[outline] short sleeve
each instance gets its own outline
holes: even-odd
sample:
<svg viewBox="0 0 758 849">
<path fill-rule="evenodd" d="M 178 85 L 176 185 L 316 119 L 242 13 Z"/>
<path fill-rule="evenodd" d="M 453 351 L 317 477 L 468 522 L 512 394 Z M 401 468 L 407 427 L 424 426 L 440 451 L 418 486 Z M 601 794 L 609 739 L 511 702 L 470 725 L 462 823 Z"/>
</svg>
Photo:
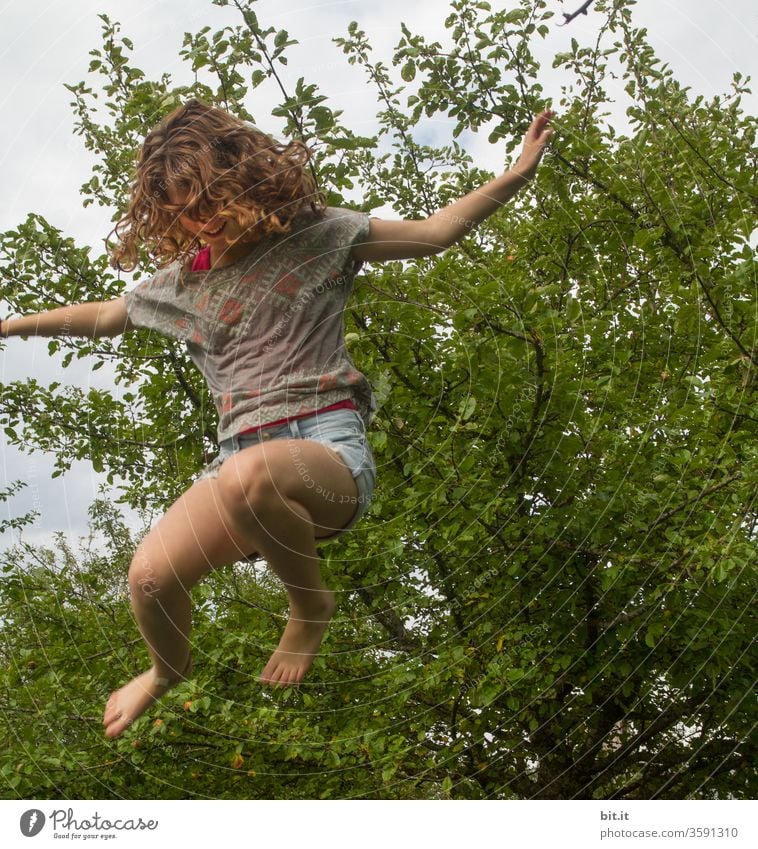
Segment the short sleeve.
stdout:
<svg viewBox="0 0 758 849">
<path fill-rule="evenodd" d="M 353 277 L 363 263 L 351 259 L 350 253 L 353 247 L 364 241 L 368 235 L 370 223 L 368 213 L 342 207 L 334 207 L 330 206 L 323 217 L 311 222 L 301 234 L 303 251 L 309 258 L 313 275 L 318 275 L 320 279 L 333 278 L 345 275 Z"/>
<path fill-rule="evenodd" d="M 124 294 L 125 307 L 130 321 L 135 327 L 148 329 L 185 341 L 190 337 L 193 329 L 193 322 L 188 319 L 187 312 L 177 297 L 177 287 L 180 275 L 180 267 L 177 263 L 158 271 L 154 276 L 138 284 L 135 288 Z"/>
<path fill-rule="evenodd" d="M 339 225 L 341 229 L 338 252 L 340 269 L 345 269 L 346 265 L 351 264 L 353 273 L 357 273 L 364 262 L 357 260 L 351 262 L 351 251 L 354 246 L 362 244 L 368 236 L 370 228 L 370 217 L 368 213 L 360 212 L 347 209 L 340 209 Z"/>
</svg>

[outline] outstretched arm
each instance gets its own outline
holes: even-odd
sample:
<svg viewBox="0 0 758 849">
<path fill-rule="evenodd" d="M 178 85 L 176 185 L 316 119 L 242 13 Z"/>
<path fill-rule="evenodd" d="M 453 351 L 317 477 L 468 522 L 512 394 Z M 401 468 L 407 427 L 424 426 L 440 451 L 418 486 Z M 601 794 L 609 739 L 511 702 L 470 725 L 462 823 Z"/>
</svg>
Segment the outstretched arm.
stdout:
<svg viewBox="0 0 758 849">
<path fill-rule="evenodd" d="M 31 335 L 48 336 L 83 336 L 91 338 L 103 336 L 115 336 L 134 328 L 127 315 L 123 296 L 112 300 L 101 302 L 89 302 L 71 305 L 40 313 L 0 321 L 0 336 L 18 335 L 25 338 Z"/>
<path fill-rule="evenodd" d="M 375 261 L 410 258 L 439 253 L 456 242 L 474 227 L 497 210 L 533 179 L 547 143 L 554 132 L 549 123 L 555 112 L 546 109 L 534 119 L 525 137 L 522 152 L 514 168 L 506 172 L 479 189 L 473 191 L 426 219 L 393 221 L 371 219 L 369 233 L 365 242 L 353 247 L 351 253 L 356 260 Z"/>
</svg>

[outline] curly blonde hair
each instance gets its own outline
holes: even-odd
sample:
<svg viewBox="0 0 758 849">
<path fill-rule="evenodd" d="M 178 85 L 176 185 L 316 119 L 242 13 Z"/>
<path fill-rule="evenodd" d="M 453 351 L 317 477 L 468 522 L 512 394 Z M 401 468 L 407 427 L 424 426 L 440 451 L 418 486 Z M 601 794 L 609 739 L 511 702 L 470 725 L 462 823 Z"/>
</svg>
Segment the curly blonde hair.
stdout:
<svg viewBox="0 0 758 849">
<path fill-rule="evenodd" d="M 298 139 L 283 144 L 227 112 L 193 98 L 170 113 L 148 134 L 138 155 L 135 175 L 126 212 L 111 232 L 116 234 L 118 245 L 108 247 L 112 267 L 127 271 L 133 270 L 139 262 L 138 245 L 144 245 L 159 269 L 176 260 L 188 260 L 199 246 L 199 239 L 181 226 L 179 216 L 208 220 L 217 213 L 219 218 L 233 218 L 249 236 L 249 241 L 256 242 L 270 234 L 290 232 L 293 218 L 308 205 L 316 215 L 324 215 L 326 199 L 306 168 L 313 152 Z M 167 191 L 170 185 L 186 196 L 186 204 L 171 204 Z"/>
</svg>

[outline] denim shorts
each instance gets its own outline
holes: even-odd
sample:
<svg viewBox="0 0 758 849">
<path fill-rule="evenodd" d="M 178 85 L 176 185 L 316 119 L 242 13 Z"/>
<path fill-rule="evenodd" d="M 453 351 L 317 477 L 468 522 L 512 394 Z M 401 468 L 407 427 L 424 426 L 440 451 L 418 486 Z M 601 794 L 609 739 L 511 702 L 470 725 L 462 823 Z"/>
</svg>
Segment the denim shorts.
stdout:
<svg viewBox="0 0 758 849">
<path fill-rule="evenodd" d="M 351 529 L 367 511 L 373 498 L 376 485 L 376 465 L 372 450 L 365 431 L 363 420 L 357 411 L 349 409 L 337 409 L 301 417 L 279 425 L 267 426 L 246 433 L 234 435 L 222 441 L 219 446 L 219 453 L 201 472 L 195 482 L 209 477 L 216 478 L 223 462 L 239 450 L 274 439 L 310 439 L 327 444 L 341 456 L 350 469 L 358 490 L 358 508 L 348 524 L 331 535 L 316 538 L 318 543 L 336 538 Z"/>
</svg>

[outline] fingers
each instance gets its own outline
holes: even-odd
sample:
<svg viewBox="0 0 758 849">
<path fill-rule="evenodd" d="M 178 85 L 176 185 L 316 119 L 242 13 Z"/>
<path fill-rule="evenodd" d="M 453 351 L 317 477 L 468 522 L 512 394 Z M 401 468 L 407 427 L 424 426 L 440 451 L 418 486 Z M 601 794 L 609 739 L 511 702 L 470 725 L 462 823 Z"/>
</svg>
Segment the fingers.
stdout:
<svg viewBox="0 0 758 849">
<path fill-rule="evenodd" d="M 533 133 L 533 137 L 536 141 L 545 142 L 554 134 L 554 128 L 548 126 L 549 122 L 556 115 L 553 110 L 547 108 L 535 118 L 532 125 Z"/>
<path fill-rule="evenodd" d="M 536 118 L 536 122 L 543 126 L 547 125 L 550 121 L 555 115 L 554 110 L 546 109 Z"/>
<path fill-rule="evenodd" d="M 546 146 L 554 131 L 548 124 L 556 112 L 546 107 L 539 115 L 535 116 L 524 138 L 523 148 L 518 163 L 522 165 L 528 170 L 535 170 L 541 159 Z"/>
<path fill-rule="evenodd" d="M 528 132 L 528 137 L 535 141 L 541 138 L 543 132 L 556 113 L 552 110 L 547 108 L 534 118 Z M 551 135 L 553 131 L 551 127 L 549 132 Z"/>
</svg>

